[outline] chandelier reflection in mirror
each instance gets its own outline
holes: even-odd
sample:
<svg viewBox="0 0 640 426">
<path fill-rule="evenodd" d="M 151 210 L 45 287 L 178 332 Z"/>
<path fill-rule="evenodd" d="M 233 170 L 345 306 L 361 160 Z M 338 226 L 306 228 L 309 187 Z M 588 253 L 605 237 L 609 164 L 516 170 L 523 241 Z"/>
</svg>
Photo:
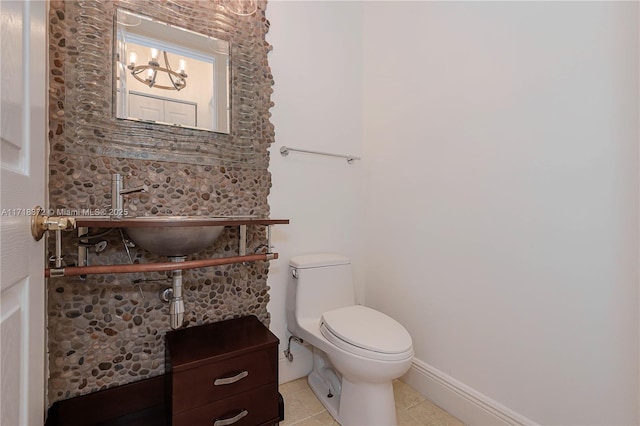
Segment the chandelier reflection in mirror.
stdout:
<svg viewBox="0 0 640 426">
<path fill-rule="evenodd" d="M 175 90 L 179 91 L 187 86 L 186 79 L 188 76 L 186 73 L 186 62 L 183 58 L 179 60 L 179 68 L 177 72 L 171 68 L 166 51 L 162 52 L 165 66 L 161 66 L 158 59 L 158 49 L 151 48 L 151 56 L 147 64 L 143 65 L 136 65 L 137 57 L 137 52 L 130 52 L 129 57 L 129 63 L 127 67 L 131 72 L 134 78 L 151 88 L 155 88 L 167 90 Z M 166 74 L 169 85 L 158 84 L 159 72 Z M 140 74 L 146 74 L 143 79 Z"/>
</svg>

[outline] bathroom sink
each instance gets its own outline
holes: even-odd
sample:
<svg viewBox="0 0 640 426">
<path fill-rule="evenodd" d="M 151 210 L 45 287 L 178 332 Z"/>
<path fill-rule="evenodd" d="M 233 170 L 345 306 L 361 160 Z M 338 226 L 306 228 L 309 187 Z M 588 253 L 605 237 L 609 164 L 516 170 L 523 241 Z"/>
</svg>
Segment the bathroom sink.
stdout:
<svg viewBox="0 0 640 426">
<path fill-rule="evenodd" d="M 127 235 L 139 246 L 152 253 L 168 256 L 184 256 L 198 252 L 213 244 L 224 230 L 225 225 L 217 225 L 223 221 L 241 217 L 216 216 L 140 216 L 142 217 L 125 218 L 121 219 L 130 224 L 126 229 Z"/>
<path fill-rule="evenodd" d="M 131 226 L 126 228 L 126 232 L 133 241 L 139 246 L 152 253 L 168 256 L 184 256 L 198 252 L 213 244 L 224 230 L 225 225 L 193 225 L 194 217 L 164 217 L 147 217 L 135 218 L 135 221 L 142 221 L 146 224 L 151 223 L 155 226 Z"/>
<path fill-rule="evenodd" d="M 111 228 L 124 228 L 131 240 L 141 247 L 152 253 L 168 256 L 184 256 L 198 252 L 213 244 L 223 231 L 225 226 L 262 225 L 286 224 L 290 221 L 285 219 L 272 219 L 250 215 L 218 216 L 146 216 L 117 218 L 92 216 L 76 218 L 76 225 L 86 227 Z"/>
</svg>

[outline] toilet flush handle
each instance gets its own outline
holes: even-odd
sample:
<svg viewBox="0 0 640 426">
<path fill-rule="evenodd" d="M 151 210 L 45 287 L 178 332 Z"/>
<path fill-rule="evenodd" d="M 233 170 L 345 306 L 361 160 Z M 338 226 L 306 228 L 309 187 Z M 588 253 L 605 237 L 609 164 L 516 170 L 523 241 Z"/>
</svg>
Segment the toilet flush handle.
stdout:
<svg viewBox="0 0 640 426">
<path fill-rule="evenodd" d="M 296 268 L 292 268 L 291 272 L 293 277 L 293 278 L 297 279 L 299 278 L 299 274 L 297 269 Z"/>
</svg>

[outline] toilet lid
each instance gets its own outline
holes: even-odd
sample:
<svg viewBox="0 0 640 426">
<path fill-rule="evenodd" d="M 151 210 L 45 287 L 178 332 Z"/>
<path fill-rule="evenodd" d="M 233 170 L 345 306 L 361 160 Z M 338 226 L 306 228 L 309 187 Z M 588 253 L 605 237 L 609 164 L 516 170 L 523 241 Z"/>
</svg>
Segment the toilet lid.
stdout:
<svg viewBox="0 0 640 426">
<path fill-rule="evenodd" d="M 340 339 L 354 346 L 379 353 L 390 354 L 398 354 L 407 352 L 412 349 L 412 339 L 406 329 L 399 323 L 390 317 L 376 310 L 358 305 L 328 311 L 322 314 L 321 323 L 325 325 L 328 331 Z"/>
</svg>

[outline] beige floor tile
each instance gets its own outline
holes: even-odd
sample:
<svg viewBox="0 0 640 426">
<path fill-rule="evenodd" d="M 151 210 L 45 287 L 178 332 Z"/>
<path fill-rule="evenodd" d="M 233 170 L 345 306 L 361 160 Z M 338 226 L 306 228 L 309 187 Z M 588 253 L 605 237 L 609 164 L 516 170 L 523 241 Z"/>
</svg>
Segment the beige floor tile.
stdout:
<svg viewBox="0 0 640 426">
<path fill-rule="evenodd" d="M 397 408 L 396 411 L 397 420 L 398 426 L 419 426 L 420 424 L 421 423 L 417 423 L 416 419 L 414 418 L 405 410 Z"/>
<path fill-rule="evenodd" d="M 311 389 L 308 385 L 306 388 L 300 390 L 295 393 L 296 398 L 298 399 L 306 410 L 313 415 L 320 413 L 326 410 L 325 408 L 315 395 Z"/>
<path fill-rule="evenodd" d="M 415 406 L 426 400 L 423 396 L 411 387 L 405 383 L 399 380 L 395 380 L 393 383 L 395 401 L 397 410 L 405 410 Z"/>
<path fill-rule="evenodd" d="M 295 424 L 295 426 L 320 426 L 318 425 L 326 426 L 330 426 L 339 425 L 327 411 L 324 411 Z"/>
<path fill-rule="evenodd" d="M 279 424 L 282 426 L 292 425 L 302 420 L 310 417 L 311 413 L 308 411 L 306 409 L 298 399 L 291 397 L 285 399 L 285 420 Z"/>
<path fill-rule="evenodd" d="M 288 388 L 286 389 L 294 392 L 299 391 L 306 389 L 310 389 L 309 388 L 308 382 L 306 377 L 304 377 L 287 383 L 280 385 Z"/>
<path fill-rule="evenodd" d="M 292 389 L 288 382 L 287 384 L 279 385 L 279 391 L 282 395 L 285 400 L 285 402 L 290 398 L 295 397 L 296 391 Z"/>
<path fill-rule="evenodd" d="M 437 426 L 465 426 L 459 420 L 428 400 L 425 400 L 419 404 L 406 410 L 408 414 L 416 420 L 420 425 Z"/>
</svg>

